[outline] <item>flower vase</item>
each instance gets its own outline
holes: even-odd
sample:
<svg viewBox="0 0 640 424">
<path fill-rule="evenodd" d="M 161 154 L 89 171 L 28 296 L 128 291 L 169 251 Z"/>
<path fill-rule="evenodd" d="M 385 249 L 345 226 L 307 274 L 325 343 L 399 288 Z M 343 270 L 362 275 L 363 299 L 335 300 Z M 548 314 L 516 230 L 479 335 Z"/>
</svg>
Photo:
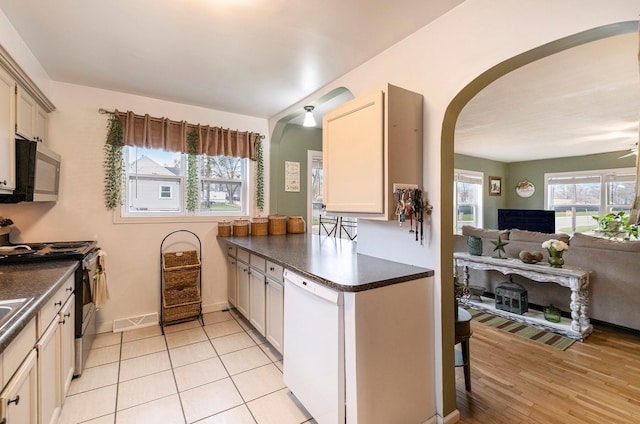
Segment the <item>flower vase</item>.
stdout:
<svg viewBox="0 0 640 424">
<path fill-rule="evenodd" d="M 557 268 L 561 268 L 563 266 L 564 262 L 563 255 L 563 251 L 558 251 L 554 249 L 549 249 L 548 252 L 549 252 L 549 256 L 548 261 L 551 267 Z"/>
<path fill-rule="evenodd" d="M 467 241 L 468 247 L 468 252 L 470 255 L 477 256 L 481 256 L 483 251 L 482 240 L 480 237 L 469 236 Z"/>
</svg>

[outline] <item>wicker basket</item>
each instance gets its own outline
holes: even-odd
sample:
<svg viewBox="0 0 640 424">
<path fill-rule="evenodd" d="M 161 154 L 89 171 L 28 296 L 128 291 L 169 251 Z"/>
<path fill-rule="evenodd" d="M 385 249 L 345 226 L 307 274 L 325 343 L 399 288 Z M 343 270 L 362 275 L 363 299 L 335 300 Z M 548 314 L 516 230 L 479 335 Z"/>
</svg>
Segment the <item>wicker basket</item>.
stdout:
<svg viewBox="0 0 640 424">
<path fill-rule="evenodd" d="M 223 237 L 227 237 L 231 236 L 231 223 L 227 221 L 223 221 L 218 223 L 218 236 Z"/>
<path fill-rule="evenodd" d="M 197 280 L 200 270 L 200 262 L 196 251 L 184 251 L 180 252 L 166 252 L 162 254 L 162 264 L 165 283 L 165 287 L 170 288 L 195 284 Z"/>
<path fill-rule="evenodd" d="M 303 219 L 302 216 L 291 216 L 288 221 L 287 224 L 287 232 L 293 234 L 304 233 L 304 228 L 305 224 Z"/>
<path fill-rule="evenodd" d="M 268 223 L 269 231 L 268 231 L 270 235 L 282 235 L 286 234 L 287 228 L 287 223 L 286 216 L 278 215 L 272 215 L 268 217 Z"/>
<path fill-rule="evenodd" d="M 178 321 L 196 317 L 200 315 L 201 307 L 201 300 L 199 290 L 197 286 L 187 286 L 189 287 L 172 288 L 163 290 L 163 318 L 165 322 Z"/>
<path fill-rule="evenodd" d="M 263 236 L 268 235 L 268 218 L 254 218 L 251 223 L 251 236 Z"/>
<path fill-rule="evenodd" d="M 249 224 L 248 220 L 234 220 L 233 223 L 233 236 L 236 237 L 243 237 L 248 236 L 249 232 Z"/>
</svg>

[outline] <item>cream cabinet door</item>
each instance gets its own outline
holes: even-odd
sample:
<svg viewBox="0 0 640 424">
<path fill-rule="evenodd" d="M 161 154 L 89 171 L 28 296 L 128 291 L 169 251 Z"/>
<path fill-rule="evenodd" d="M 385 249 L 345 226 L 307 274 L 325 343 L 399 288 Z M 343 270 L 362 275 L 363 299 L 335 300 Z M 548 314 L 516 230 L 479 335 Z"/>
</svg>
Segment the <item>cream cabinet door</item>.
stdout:
<svg viewBox="0 0 640 424">
<path fill-rule="evenodd" d="M 248 319 L 249 319 L 250 303 L 250 278 L 249 265 L 245 263 L 238 261 L 236 265 L 237 269 L 237 307 L 238 311 Z"/>
<path fill-rule="evenodd" d="M 17 108 L 16 123 L 17 121 L 16 133 L 30 140 L 35 140 L 35 133 L 34 118 L 37 108 L 37 104 L 33 98 L 24 90 L 19 87 L 17 94 Z"/>
<path fill-rule="evenodd" d="M 38 395 L 37 354 L 35 349 L 32 349 L 20 367 L 14 375 L 0 395 L 0 409 L 2 417 L 6 424 L 38 424 L 38 413 Z"/>
<path fill-rule="evenodd" d="M 60 341 L 60 370 L 61 374 L 60 383 L 61 402 L 63 401 L 68 391 L 74 374 L 75 366 L 75 338 L 74 327 L 75 305 L 75 296 L 71 295 L 68 299 L 59 313 Z"/>
<path fill-rule="evenodd" d="M 47 138 L 48 124 L 48 115 L 45 110 L 38 106 L 35 111 L 34 120 L 34 137 L 36 140 L 46 142 Z"/>
<path fill-rule="evenodd" d="M 16 82 L 4 69 L 0 68 L 0 193 L 11 193 L 15 188 L 15 98 Z"/>
<path fill-rule="evenodd" d="M 266 276 L 253 268 L 250 275 L 250 311 L 249 318 L 250 322 L 258 332 L 264 336 L 265 334 L 266 306 L 265 290 Z"/>
<path fill-rule="evenodd" d="M 40 423 L 47 424 L 56 422 L 60 409 L 62 399 L 60 389 L 60 332 L 60 327 L 56 319 L 54 320 L 39 340 L 36 345 L 38 353 L 38 395 Z"/>
<path fill-rule="evenodd" d="M 237 279 L 237 274 L 236 259 L 231 256 L 227 256 L 227 289 L 228 293 L 227 297 L 228 299 L 228 303 L 232 306 L 237 306 L 237 286 L 238 288 Z"/>
<path fill-rule="evenodd" d="M 284 286 L 282 281 L 278 282 L 268 277 L 266 291 L 266 338 L 277 351 L 283 354 L 284 331 Z"/>
<path fill-rule="evenodd" d="M 324 200 L 327 212 L 342 213 L 364 213 L 379 214 L 385 212 L 385 166 L 384 91 L 378 90 L 369 94 L 355 99 L 325 114 L 323 121 L 323 134 Z"/>
</svg>

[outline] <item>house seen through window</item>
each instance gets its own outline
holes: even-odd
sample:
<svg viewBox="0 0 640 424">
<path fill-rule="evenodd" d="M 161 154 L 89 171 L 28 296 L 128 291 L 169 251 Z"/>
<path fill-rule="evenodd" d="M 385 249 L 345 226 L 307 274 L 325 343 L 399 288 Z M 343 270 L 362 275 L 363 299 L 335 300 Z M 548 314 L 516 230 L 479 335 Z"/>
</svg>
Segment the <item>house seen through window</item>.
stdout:
<svg viewBox="0 0 640 424">
<path fill-rule="evenodd" d="M 186 215 L 187 154 L 127 146 L 124 148 L 125 166 L 125 179 L 122 212 L 122 216 L 177 216 Z M 223 216 L 248 215 L 247 159 L 225 156 L 215 156 L 197 155 L 198 199 L 195 214 L 200 215 Z"/>
<path fill-rule="evenodd" d="M 625 168 L 606 170 L 556 173 L 545 174 L 545 202 L 547 210 L 554 210 L 556 218 L 556 231 L 568 233 L 592 231 L 597 228 L 597 223 L 592 217 L 620 211 L 629 212 L 636 193 L 636 177 L 634 168 Z"/>
</svg>

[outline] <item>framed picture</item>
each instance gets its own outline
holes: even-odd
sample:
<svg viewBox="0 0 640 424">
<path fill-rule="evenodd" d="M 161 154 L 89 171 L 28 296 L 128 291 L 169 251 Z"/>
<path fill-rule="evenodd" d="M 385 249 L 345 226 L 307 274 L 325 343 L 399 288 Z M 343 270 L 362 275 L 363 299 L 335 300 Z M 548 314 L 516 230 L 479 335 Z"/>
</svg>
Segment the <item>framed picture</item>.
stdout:
<svg viewBox="0 0 640 424">
<path fill-rule="evenodd" d="M 489 176 L 489 195 L 492 196 L 500 196 L 501 194 L 501 177 L 493 176 Z"/>
<path fill-rule="evenodd" d="M 300 162 L 295 162 L 285 161 L 285 192 L 300 192 Z"/>
</svg>

